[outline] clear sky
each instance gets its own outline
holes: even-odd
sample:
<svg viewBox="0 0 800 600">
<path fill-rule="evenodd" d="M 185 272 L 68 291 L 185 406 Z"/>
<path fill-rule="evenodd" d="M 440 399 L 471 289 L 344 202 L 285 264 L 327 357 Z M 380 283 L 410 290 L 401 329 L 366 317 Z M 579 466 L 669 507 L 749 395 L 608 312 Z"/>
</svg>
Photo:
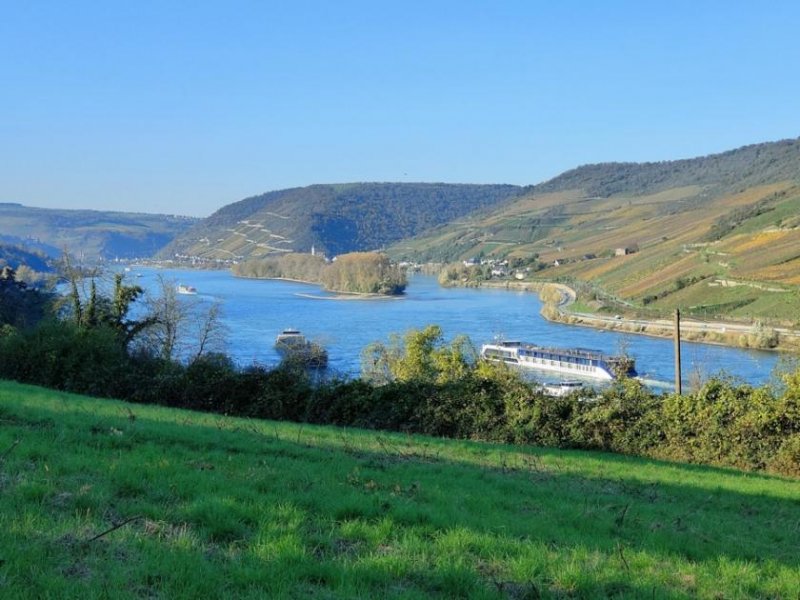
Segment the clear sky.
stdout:
<svg viewBox="0 0 800 600">
<path fill-rule="evenodd" d="M 228 203 L 269 190 L 319 183 L 359 181 L 410 181 L 533 184 L 576 166 L 592 162 L 665 160 L 695 156 L 800 135 L 800 3 L 776 1 L 469 1 L 217 1 L 44 1 L 0 3 L 0 200 L 41 207 L 84 208 L 205 215 Z"/>
</svg>

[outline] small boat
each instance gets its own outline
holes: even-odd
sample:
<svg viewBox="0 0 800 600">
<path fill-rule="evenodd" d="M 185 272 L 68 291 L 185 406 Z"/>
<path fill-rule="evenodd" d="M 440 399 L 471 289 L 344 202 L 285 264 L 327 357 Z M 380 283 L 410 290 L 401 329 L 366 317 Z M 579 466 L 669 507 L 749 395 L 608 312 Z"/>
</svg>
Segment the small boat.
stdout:
<svg viewBox="0 0 800 600">
<path fill-rule="evenodd" d="M 326 349 L 322 347 L 319 343 L 307 340 L 305 336 L 297 329 L 284 329 L 276 338 L 275 347 L 278 352 L 283 355 L 284 360 L 295 362 L 313 368 L 326 368 L 328 361 L 328 354 Z"/>
<path fill-rule="evenodd" d="M 549 395 L 555 397 L 563 397 L 583 388 L 583 383 L 579 381 L 561 381 L 563 382 L 545 383 L 542 386 L 543 390 Z"/>
<path fill-rule="evenodd" d="M 188 285 L 178 284 L 176 288 L 178 294 L 187 295 L 195 295 L 198 293 L 196 287 Z"/>
<path fill-rule="evenodd" d="M 566 349 L 545 347 L 517 341 L 502 341 L 491 344 L 484 344 L 481 349 L 481 357 L 485 359 L 543 371 L 555 372 L 567 375 L 609 381 L 623 376 L 636 377 L 635 361 L 630 357 L 608 355 L 596 350 L 581 348 Z"/>
</svg>

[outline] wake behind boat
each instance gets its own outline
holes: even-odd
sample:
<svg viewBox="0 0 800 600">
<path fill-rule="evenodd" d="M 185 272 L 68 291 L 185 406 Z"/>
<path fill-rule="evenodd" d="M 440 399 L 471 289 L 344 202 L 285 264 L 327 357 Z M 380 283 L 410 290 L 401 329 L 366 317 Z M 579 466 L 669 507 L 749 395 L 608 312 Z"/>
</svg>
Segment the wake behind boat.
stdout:
<svg viewBox="0 0 800 600">
<path fill-rule="evenodd" d="M 621 375 L 635 377 L 636 375 L 634 360 L 628 357 L 608 355 L 596 350 L 580 348 L 568 349 L 552 348 L 516 341 L 504 341 L 491 344 L 484 344 L 481 349 L 481 356 L 485 359 L 540 370 L 606 381 L 612 380 Z"/>
</svg>

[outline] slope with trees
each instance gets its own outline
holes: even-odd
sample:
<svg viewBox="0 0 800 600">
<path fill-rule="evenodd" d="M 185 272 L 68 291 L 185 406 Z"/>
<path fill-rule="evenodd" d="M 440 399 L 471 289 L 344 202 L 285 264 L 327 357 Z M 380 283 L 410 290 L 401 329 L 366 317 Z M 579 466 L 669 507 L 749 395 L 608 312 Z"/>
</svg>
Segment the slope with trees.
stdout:
<svg viewBox="0 0 800 600">
<path fill-rule="evenodd" d="M 6 264 L 0 268 L 0 336 L 4 330 L 6 334 L 14 330 L 31 328 L 41 322 L 50 311 L 54 298 L 51 293 L 31 286 L 19 277 L 17 271 Z"/>
<path fill-rule="evenodd" d="M 89 210 L 48 209 L 29 207 L 13 203 L 0 203 L 0 238 L 17 244 L 36 245 L 54 258 L 65 252 L 89 261 L 151 257 L 171 241 L 177 235 L 192 226 L 198 219 L 171 215 L 159 215 Z"/>
<path fill-rule="evenodd" d="M 37 248 L 31 248 L 24 245 L 9 244 L 0 242 L 0 269 L 8 267 L 14 271 L 15 278 L 28 284 L 39 285 L 44 284 L 54 271 L 56 262 L 44 252 Z"/>
<path fill-rule="evenodd" d="M 521 193 L 524 188 L 508 185 L 474 185 L 407 183 L 353 183 L 332 185 L 319 185 L 275 191 L 245 199 L 222 208 L 178 238 L 161 253 L 163 258 L 184 257 L 198 257 L 207 259 L 236 260 L 294 252 L 309 252 L 312 248 L 331 257 L 348 252 L 377 250 L 401 239 L 411 237 L 437 226 L 453 221 L 473 212 L 502 204 Z"/>
</svg>

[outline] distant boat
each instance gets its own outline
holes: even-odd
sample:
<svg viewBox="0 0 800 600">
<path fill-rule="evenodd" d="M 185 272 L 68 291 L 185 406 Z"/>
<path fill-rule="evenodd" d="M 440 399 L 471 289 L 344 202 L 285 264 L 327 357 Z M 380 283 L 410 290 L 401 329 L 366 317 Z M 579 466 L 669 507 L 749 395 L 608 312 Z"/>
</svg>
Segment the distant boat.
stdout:
<svg viewBox="0 0 800 600">
<path fill-rule="evenodd" d="M 574 391 L 583 389 L 584 385 L 581 381 L 563 381 L 556 383 L 544 383 L 542 387 L 549 396 L 558 397 L 564 397 L 574 392 Z"/>
<path fill-rule="evenodd" d="M 198 293 L 196 287 L 188 285 L 178 284 L 176 288 L 178 294 L 189 295 L 195 295 Z"/>
<path fill-rule="evenodd" d="M 297 329 L 285 329 L 276 337 L 275 346 L 276 350 L 287 360 L 296 362 L 312 368 L 327 368 L 328 358 L 327 350 L 317 343 L 309 340 Z"/>
</svg>

